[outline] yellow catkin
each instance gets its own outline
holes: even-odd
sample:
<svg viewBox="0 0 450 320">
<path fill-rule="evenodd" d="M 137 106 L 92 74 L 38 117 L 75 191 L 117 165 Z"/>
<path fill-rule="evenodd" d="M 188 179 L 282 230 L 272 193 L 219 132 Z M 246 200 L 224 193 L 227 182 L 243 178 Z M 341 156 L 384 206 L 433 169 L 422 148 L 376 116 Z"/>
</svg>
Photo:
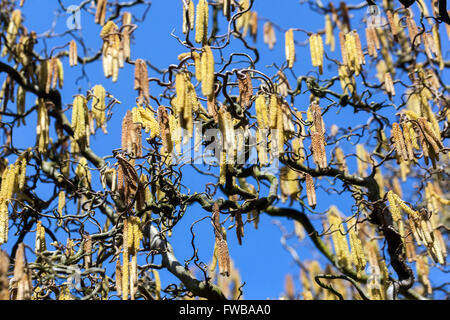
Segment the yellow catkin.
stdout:
<svg viewBox="0 0 450 320">
<path fill-rule="evenodd" d="M 269 124 L 268 107 L 266 103 L 266 99 L 264 95 L 258 95 L 255 101 L 255 108 L 257 119 L 258 127 L 263 130 L 263 129 L 267 129 L 269 128 Z"/>
<path fill-rule="evenodd" d="M 299 192 L 298 177 L 298 173 L 294 170 L 287 166 L 280 168 L 280 185 L 282 197 L 281 196 L 283 204 L 287 199 L 289 197 L 294 200 L 296 199 Z"/>
<path fill-rule="evenodd" d="M 38 120 L 36 129 L 37 137 L 38 151 L 41 153 L 45 153 L 49 140 L 49 121 L 46 104 L 45 103 L 43 99 L 38 99 Z"/>
<path fill-rule="evenodd" d="M 6 45 L 3 46 L 3 49 L 1 53 L 1 57 L 3 57 L 7 55 L 9 50 L 13 47 L 17 37 L 21 23 L 22 17 L 21 12 L 18 8 L 12 12 L 12 13 L 10 18 L 5 36 L 6 36 Z"/>
<path fill-rule="evenodd" d="M 364 270 L 367 262 L 364 253 L 361 240 L 359 239 L 357 229 L 356 223 L 356 219 L 352 217 L 347 223 L 347 228 L 349 231 L 349 239 L 351 251 L 351 260 L 357 271 L 358 277 Z"/>
<path fill-rule="evenodd" d="M 362 176 L 363 177 L 367 175 L 366 171 L 368 167 L 368 161 L 370 161 L 370 158 L 369 158 L 366 150 L 365 149 L 363 144 L 357 144 L 356 148 L 357 160 L 358 175 Z"/>
<path fill-rule="evenodd" d="M 18 188 L 19 190 L 23 190 L 26 182 L 26 176 L 27 158 L 26 154 L 27 153 L 23 154 L 18 158 L 17 163 L 17 164 L 20 168 L 19 172 L 20 172 L 19 176 L 17 177 L 18 181 Z"/>
<path fill-rule="evenodd" d="M 194 51 L 193 53 L 192 51 L 192 56 L 194 60 L 195 68 L 195 76 L 200 83 L 202 80 L 202 70 L 201 57 L 199 53 Z"/>
<path fill-rule="evenodd" d="M 155 117 L 154 113 L 147 108 L 144 108 L 141 106 L 137 107 L 132 108 L 132 122 L 135 123 L 140 123 L 144 129 L 146 133 L 150 133 L 150 139 L 152 139 L 159 135 L 160 135 L 160 131 L 158 122 L 155 118 Z"/>
<path fill-rule="evenodd" d="M 404 138 L 400 127 L 398 123 L 397 124 L 396 122 L 392 124 L 391 136 L 398 156 L 404 157 L 403 158 L 403 160 L 407 161 L 409 159 L 405 144 Z"/>
<path fill-rule="evenodd" d="M 122 259 L 123 257 L 122 270 L 122 300 L 128 300 L 129 288 L 129 249 L 128 251 L 129 234 L 128 227 L 129 229 L 128 220 L 124 218 L 123 225 L 123 240 L 122 244 L 123 252 Z"/>
<path fill-rule="evenodd" d="M 346 234 L 342 221 L 341 216 L 336 206 L 330 206 L 328 213 L 328 220 L 331 230 L 330 228 L 331 235 L 333 242 L 336 255 L 340 265 L 347 268 L 351 266 L 350 254 L 347 241 L 345 234 Z"/>
<path fill-rule="evenodd" d="M 201 69 L 202 85 L 201 90 L 202 88 L 202 94 L 207 97 L 211 96 L 214 92 L 214 57 L 211 48 L 208 46 L 204 46 L 203 51 L 201 57 Z"/>
<path fill-rule="evenodd" d="M 41 221 L 38 221 L 36 224 L 36 230 L 35 245 L 35 249 L 37 253 L 41 253 L 46 250 L 45 234 L 45 230 L 43 226 L 42 225 Z"/>
<path fill-rule="evenodd" d="M 323 70 L 323 44 L 322 37 L 318 34 L 312 34 L 309 39 L 310 45 L 311 60 L 312 62 L 313 67 L 319 67 L 319 73 L 322 74 Z"/>
<path fill-rule="evenodd" d="M 189 30 L 193 30 L 195 26 L 195 10 L 194 1 L 192 0 L 188 0 L 187 3 L 187 7 L 183 6 L 183 23 L 182 32 L 186 34 Z"/>
<path fill-rule="evenodd" d="M 419 282 L 424 286 L 426 291 L 428 295 L 432 294 L 432 288 L 431 283 L 428 277 L 429 275 L 429 270 L 428 261 L 427 257 L 423 256 L 418 256 L 416 262 L 416 269 Z"/>
<path fill-rule="evenodd" d="M 226 181 L 226 171 L 227 167 L 226 158 L 226 153 L 225 151 L 221 151 L 220 156 L 220 171 L 219 184 L 224 185 Z"/>
<path fill-rule="evenodd" d="M 83 150 L 84 148 L 89 146 L 89 126 L 88 111 L 85 96 L 77 95 L 74 99 L 72 109 L 72 128 L 74 132 L 73 140 L 74 140 L 73 144 L 77 146 L 72 145 L 72 151 L 74 152 L 77 150 Z"/>
<path fill-rule="evenodd" d="M 107 5 L 107 0 L 98 0 L 97 3 L 95 18 L 95 23 L 99 24 L 103 26 L 105 22 L 106 9 Z"/>
<path fill-rule="evenodd" d="M 195 33 L 195 41 L 198 43 L 202 43 L 204 46 L 207 42 L 208 24 L 209 15 L 209 11 L 208 4 L 206 0 L 199 0 L 199 1 L 196 8 L 197 12 L 196 11 Z"/>
<path fill-rule="evenodd" d="M 335 39 L 333 31 L 333 25 L 329 14 L 326 14 L 325 17 L 325 43 L 326 45 L 330 45 L 330 48 L 331 52 L 334 52 L 335 48 Z"/>
<path fill-rule="evenodd" d="M 106 105 L 105 100 L 106 96 L 106 92 L 103 86 L 101 85 L 95 85 L 92 90 L 94 96 L 92 100 L 92 104 L 91 108 L 93 116 L 96 121 L 96 126 L 97 128 L 102 127 L 106 127 L 106 112 L 105 114 Z"/>
<path fill-rule="evenodd" d="M 288 67 L 288 68 L 292 68 L 294 64 L 296 58 L 295 55 L 295 46 L 294 42 L 293 29 L 289 29 L 289 30 L 285 32 L 285 54 Z"/>
<path fill-rule="evenodd" d="M 154 269 L 152 269 L 153 279 L 154 277 L 155 287 L 156 299 L 158 300 L 160 299 L 161 285 L 160 277 L 158 271 Z"/>
<path fill-rule="evenodd" d="M 88 167 L 88 164 L 86 158 L 82 157 L 81 157 L 79 161 L 78 165 L 75 170 L 75 174 L 78 178 L 79 179 L 82 186 L 88 187 L 91 181 L 91 173 Z"/>
<path fill-rule="evenodd" d="M 120 67 L 123 67 L 123 51 L 121 55 L 121 41 L 119 33 L 119 28 L 114 22 L 110 20 L 104 26 L 101 31 L 100 35 L 104 42 L 103 44 L 102 53 L 103 53 L 102 60 L 104 74 L 107 79 L 111 77 L 113 82 L 116 82 L 118 79 L 118 72 Z"/>
<path fill-rule="evenodd" d="M 339 147 L 338 146 L 335 150 L 336 163 L 339 169 L 345 173 L 348 173 L 348 168 L 343 150 Z"/>
<path fill-rule="evenodd" d="M 269 125 L 271 129 L 276 129 L 277 125 L 278 107 L 278 98 L 276 94 L 272 94 L 270 97 L 269 106 Z"/>
<path fill-rule="evenodd" d="M 61 215 L 63 214 L 63 210 L 65 206 L 66 196 L 65 197 L 65 192 L 66 191 L 62 190 L 58 193 L 58 211 L 59 215 Z"/>
</svg>

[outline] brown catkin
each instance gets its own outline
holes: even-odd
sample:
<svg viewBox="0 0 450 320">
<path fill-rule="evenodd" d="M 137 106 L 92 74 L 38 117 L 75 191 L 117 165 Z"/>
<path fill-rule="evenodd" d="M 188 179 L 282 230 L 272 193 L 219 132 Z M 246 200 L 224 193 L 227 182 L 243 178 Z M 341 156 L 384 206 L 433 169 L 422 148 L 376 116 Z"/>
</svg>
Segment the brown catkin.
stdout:
<svg viewBox="0 0 450 320">
<path fill-rule="evenodd" d="M 97 3 L 95 18 L 95 23 L 99 24 L 103 26 L 105 22 L 106 9 L 107 5 L 107 0 L 98 0 Z"/>
<path fill-rule="evenodd" d="M 138 98 L 139 104 L 145 102 L 149 103 L 150 100 L 149 95 L 149 88 L 148 75 L 147 66 L 145 61 L 141 59 L 137 59 L 135 63 L 134 84 L 134 90 L 136 90 L 140 93 Z"/>
<path fill-rule="evenodd" d="M 411 137 L 411 133 L 410 129 L 407 124 L 409 124 L 404 122 L 400 124 L 403 131 L 405 146 L 409 160 L 414 160 L 414 156 L 413 147 L 414 149 L 413 142 L 413 138 Z M 415 135 L 414 138 L 415 140 Z"/>
<path fill-rule="evenodd" d="M 217 241 L 217 253 L 219 268 L 219 272 L 221 275 L 229 277 L 231 269 L 230 264 L 230 259 L 228 247 L 227 242 L 225 239 L 220 239 L 222 240 Z"/>
<path fill-rule="evenodd" d="M 25 246 L 22 241 L 18 246 L 15 257 L 14 276 L 14 286 L 17 290 L 15 294 L 15 300 L 29 300 L 31 297 L 31 291 L 32 287 L 30 270 L 29 270 L 25 254 Z"/>
<path fill-rule="evenodd" d="M 389 72 L 386 72 L 384 78 L 384 87 L 386 92 L 391 96 L 395 96 L 395 90 L 391 75 Z"/>
<path fill-rule="evenodd" d="M 267 44 L 270 50 L 273 49 L 274 46 L 276 42 L 276 36 L 275 31 L 271 22 L 268 21 L 264 23 L 263 28 L 263 40 L 265 44 Z"/>
<path fill-rule="evenodd" d="M 392 13 L 392 11 L 388 10 L 387 9 L 386 13 L 388 20 L 389 26 L 390 24 L 391 31 L 394 36 L 398 34 L 398 27 L 397 22 Z"/>
<path fill-rule="evenodd" d="M 78 60 L 77 45 L 75 41 L 76 40 L 71 40 L 69 46 L 69 65 L 72 67 L 77 65 L 78 64 Z"/>
<path fill-rule="evenodd" d="M 308 202 L 309 206 L 313 208 L 314 209 L 317 203 L 316 200 L 316 195 L 314 183 L 312 176 L 308 174 L 305 174 L 306 184 L 306 190 Z"/>
<path fill-rule="evenodd" d="M 161 106 L 158 107 L 158 118 L 159 128 L 161 138 L 165 153 L 171 153 L 173 149 L 169 119 L 168 114 L 165 107 L 161 105 Z"/>
<path fill-rule="evenodd" d="M 323 169 L 327 167 L 327 162 L 325 148 L 325 144 L 323 133 L 317 132 L 315 131 L 311 133 L 311 147 L 315 164 L 316 164 L 319 169 Z"/>
<path fill-rule="evenodd" d="M 8 256 L 4 251 L 0 250 L 0 300 L 9 300 L 10 297 L 9 292 L 9 280 L 7 275 L 9 268 L 10 261 Z"/>
<path fill-rule="evenodd" d="M 249 74 L 250 73 L 245 73 L 243 78 L 238 78 L 239 98 L 239 102 L 241 106 L 245 109 L 249 107 L 251 105 L 251 101 L 253 89 L 251 78 Z"/>
<path fill-rule="evenodd" d="M 403 158 L 406 162 L 408 159 L 408 154 L 406 148 L 404 139 L 403 134 L 400 127 L 398 123 L 396 123 L 396 122 L 392 124 L 391 136 L 394 143 L 395 148 L 398 155 L 403 157 Z"/>
</svg>

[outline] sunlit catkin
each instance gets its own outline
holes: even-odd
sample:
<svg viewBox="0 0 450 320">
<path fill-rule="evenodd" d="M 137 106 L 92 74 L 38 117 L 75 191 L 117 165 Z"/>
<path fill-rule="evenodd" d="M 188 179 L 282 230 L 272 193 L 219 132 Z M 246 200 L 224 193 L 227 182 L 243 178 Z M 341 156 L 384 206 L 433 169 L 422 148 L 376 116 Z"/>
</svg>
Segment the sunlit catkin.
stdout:
<svg viewBox="0 0 450 320">
<path fill-rule="evenodd" d="M 365 257 L 364 252 L 361 241 L 358 236 L 357 227 L 356 223 L 357 221 L 354 217 L 347 222 L 347 228 L 349 231 L 349 239 L 351 251 L 351 260 L 357 271 L 357 274 L 359 277 L 364 270 L 367 262 Z"/>
<path fill-rule="evenodd" d="M 258 95 L 255 101 L 255 110 L 257 118 L 258 128 L 262 130 L 264 129 L 268 129 L 269 127 L 268 106 L 266 102 L 266 99 L 264 95 Z"/>
<path fill-rule="evenodd" d="M 93 116 L 96 121 L 96 127 L 98 128 L 102 128 L 105 133 L 106 131 L 106 105 L 105 100 L 106 96 L 106 92 L 103 86 L 101 85 L 95 85 L 93 88 L 93 96 L 91 108 Z"/>
<path fill-rule="evenodd" d="M 182 30 L 185 35 L 188 31 L 189 30 L 193 30 L 195 26 L 195 8 L 194 1 L 192 0 L 187 0 L 186 3 L 183 3 L 183 21 Z M 187 7 L 184 5 L 187 4 Z"/>
<path fill-rule="evenodd" d="M 103 26 L 105 22 L 106 10 L 107 4 L 107 0 L 98 0 L 97 3 L 95 18 L 95 23 L 99 24 Z"/>
<path fill-rule="evenodd" d="M 110 20 L 104 26 L 101 31 L 100 35 L 103 40 L 102 57 L 103 69 L 105 77 L 108 78 L 112 77 L 112 81 L 116 82 L 118 78 L 118 73 L 119 67 L 123 66 L 123 55 L 120 54 L 121 48 L 121 43 L 118 26 L 114 22 Z"/>
<path fill-rule="evenodd" d="M 199 0 L 196 9 L 195 34 L 195 40 L 197 43 L 201 43 L 206 46 L 207 41 L 208 27 L 209 13 L 209 9 L 208 4 L 206 0 Z"/>
<path fill-rule="evenodd" d="M 227 242 L 225 239 L 221 239 L 216 242 L 217 244 L 217 253 L 219 269 L 219 273 L 224 276 L 229 277 L 230 275 L 231 268 L 230 267 L 230 259 L 228 247 Z"/>
<path fill-rule="evenodd" d="M 313 68 L 314 67 L 318 67 L 319 69 L 319 73 L 322 74 L 323 70 L 323 53 L 324 55 L 322 37 L 318 34 L 312 34 L 309 39 L 310 49 L 311 59 Z"/>
<path fill-rule="evenodd" d="M 330 48 L 331 52 L 334 52 L 335 48 L 335 40 L 333 28 L 333 25 L 329 14 L 326 14 L 325 17 L 325 43 L 326 45 L 330 45 Z"/>
<path fill-rule="evenodd" d="M 72 152 L 76 152 L 79 150 L 84 150 L 84 148 L 89 146 L 89 128 L 88 111 L 85 97 L 81 95 L 77 95 L 74 99 L 72 107 L 72 122 L 71 126 L 74 133 L 72 145 Z"/>
<path fill-rule="evenodd" d="M 391 137 L 394 143 L 395 149 L 397 153 L 397 155 L 402 157 L 404 161 L 410 160 L 409 159 L 409 158 L 406 148 L 404 137 L 400 127 L 398 123 L 396 123 L 396 122 L 392 124 Z"/>
<path fill-rule="evenodd" d="M 204 46 L 203 51 L 201 55 L 201 69 L 202 85 L 201 90 L 202 88 L 202 94 L 207 97 L 211 96 L 214 92 L 214 57 L 211 48 L 208 46 Z"/>
<path fill-rule="evenodd" d="M 46 104 L 43 99 L 38 99 L 37 103 L 38 105 L 38 119 L 36 128 L 37 138 L 38 151 L 41 153 L 45 153 L 49 140 L 49 121 Z"/>
<path fill-rule="evenodd" d="M 64 190 L 60 190 L 58 194 L 58 211 L 59 215 L 61 215 L 63 214 L 63 210 L 65 206 L 66 198 L 65 192 Z"/>
<path fill-rule="evenodd" d="M 328 213 L 328 220 L 330 227 L 331 236 L 333 241 L 335 252 L 340 265 L 347 268 L 351 266 L 350 254 L 346 237 L 346 233 L 343 225 L 341 216 L 336 206 L 330 206 Z"/>
<path fill-rule="evenodd" d="M 288 68 L 292 68 L 294 64 L 295 58 L 296 60 L 295 53 L 295 46 L 294 42 L 293 29 L 289 29 L 289 30 L 285 32 L 285 54 Z"/>
<path fill-rule="evenodd" d="M 160 135 L 160 131 L 158 122 L 155 118 L 154 114 L 149 108 L 145 108 L 141 106 L 137 107 L 134 107 L 131 112 L 132 118 L 132 123 L 140 123 L 145 131 L 145 133 L 150 133 L 150 139 L 152 139 L 159 135 Z"/>
<path fill-rule="evenodd" d="M 42 225 L 41 221 L 38 221 L 36 224 L 36 230 L 35 245 L 35 249 L 38 254 L 44 252 L 46 249 L 45 234 L 45 230 L 43 226 Z"/>
<path fill-rule="evenodd" d="M 17 9 L 12 12 L 8 25 L 6 32 L 7 33 L 3 35 L 7 38 L 6 39 L 5 45 L 3 45 L 3 49 L 1 53 L 1 57 L 3 57 L 7 55 L 9 50 L 13 47 L 17 37 L 21 23 L 22 17 L 21 10 Z"/>
<path fill-rule="evenodd" d="M 320 133 L 316 131 L 315 131 L 311 133 L 311 148 L 313 155 L 314 162 L 317 166 L 319 169 L 323 169 L 327 167 L 327 161 L 325 149 L 325 143 L 323 133 Z"/>
<path fill-rule="evenodd" d="M 281 197 L 283 204 L 289 196 L 292 200 L 296 200 L 299 192 L 298 173 L 294 170 L 287 166 L 285 166 L 280 169 L 280 181 Z"/>
<path fill-rule="evenodd" d="M 389 96 L 395 96 L 395 90 L 391 75 L 389 72 L 387 72 L 385 73 L 384 82 L 384 88 L 386 92 Z"/>
<path fill-rule="evenodd" d="M 77 65 L 78 64 L 78 60 L 77 45 L 75 41 L 76 40 L 71 40 L 69 46 L 69 65 L 72 67 Z"/>
</svg>

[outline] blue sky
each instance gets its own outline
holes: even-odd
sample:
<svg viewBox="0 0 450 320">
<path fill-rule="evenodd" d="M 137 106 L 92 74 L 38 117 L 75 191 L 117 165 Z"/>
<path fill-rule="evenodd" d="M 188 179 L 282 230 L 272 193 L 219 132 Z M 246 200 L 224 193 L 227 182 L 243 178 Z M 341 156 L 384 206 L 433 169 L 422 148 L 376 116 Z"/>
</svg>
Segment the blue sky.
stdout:
<svg viewBox="0 0 450 320">
<path fill-rule="evenodd" d="M 245 283 L 244 292 L 244 299 L 277 299 L 284 290 L 284 280 L 286 273 L 293 273 L 296 287 L 299 288 L 298 273 L 299 269 L 288 252 L 284 250 L 280 243 L 281 232 L 268 215 L 262 213 L 257 231 L 250 225 L 245 226 L 245 236 L 240 247 L 232 229 L 228 237 L 231 256 Z M 119 71 L 119 80 L 116 84 L 104 77 L 101 62 L 92 63 L 85 67 L 88 78 L 81 78 L 81 67 L 69 68 L 68 59 L 64 59 L 65 83 L 62 93 L 64 104 L 72 103 L 74 93 L 84 93 L 96 84 L 102 84 L 108 92 L 123 103 L 114 107 L 114 113 L 108 125 L 108 134 L 98 133 L 96 137 L 91 137 L 91 147 L 101 156 L 110 155 L 112 150 L 120 147 L 121 122 L 125 112 L 135 106 L 136 92 L 133 88 L 134 67 L 129 64 Z M 131 49 L 132 60 L 140 58 L 149 60 L 151 64 L 161 69 L 178 62 L 177 58 L 179 54 L 188 51 L 171 34 L 172 32 L 181 37 L 182 13 L 182 0 L 154 0 L 144 22 L 138 23 L 138 27 L 133 35 L 134 40 Z M 306 5 L 300 6 L 297 0 L 257 0 L 253 9 L 257 12 L 259 18 L 271 20 L 284 29 L 301 28 L 313 31 L 323 28 L 324 22 L 323 17 L 309 10 Z M 26 27 L 41 35 L 48 30 L 59 7 L 57 0 L 26 0 L 23 12 Z M 190 259 L 192 255 L 191 238 L 189 228 L 193 222 L 207 215 L 198 205 L 193 205 L 187 212 L 186 216 L 175 228 L 171 241 L 176 255 L 181 262 Z M 265 20 L 259 20 L 257 42 L 261 58 L 257 65 L 257 69 L 272 77 L 276 73 L 276 69 L 270 66 L 274 63 L 280 67 L 285 60 L 284 47 L 284 33 L 277 31 L 277 43 L 273 50 L 268 50 L 266 45 L 262 43 L 262 26 Z M 78 37 L 83 36 L 89 55 L 101 49 L 100 26 L 93 23 L 93 17 L 85 12 L 81 14 L 81 30 L 73 33 Z M 195 225 L 196 234 L 195 243 L 199 250 L 199 257 L 207 263 L 211 260 L 214 243 L 213 231 L 208 218 Z M 333 123 L 343 128 L 368 121 L 369 115 L 361 113 L 355 114 L 348 108 L 343 108 L 338 112 L 326 114 L 325 122 L 328 129 Z M 336 195 L 318 191 L 318 204 L 316 211 L 323 212 L 332 204 L 336 204 L 343 213 L 347 215 L 353 203 L 350 194 Z M 296 76 L 308 73 L 312 71 L 308 46 L 296 46 L 297 60 L 293 71 Z M 199 176 L 193 169 L 186 166 L 183 172 L 186 184 L 194 191 L 203 191 L 205 183 L 211 182 L 211 178 Z M 16 130 L 14 138 L 19 147 L 30 147 L 30 139 L 34 141 L 36 118 L 29 118 L 29 129 Z M 288 242 L 296 247 L 297 252 L 303 260 L 318 258 L 325 266 L 323 258 L 312 249 L 313 245 L 308 239 L 300 243 L 293 241 Z M 61 33 L 67 30 L 66 24 L 67 14 L 61 11 L 60 16 L 56 21 L 55 33 Z M 305 94 L 295 99 L 295 107 L 302 111 L 306 111 L 309 100 L 309 94 Z M 68 35 L 45 41 L 48 48 L 67 43 L 72 38 Z M 239 41 L 232 39 L 230 49 L 226 48 L 223 53 L 226 60 L 229 53 L 245 50 Z M 141 17 L 146 7 L 141 4 L 129 11 L 136 17 Z M 358 28 L 364 45 L 366 39 L 360 29 L 365 25 L 352 18 L 352 28 Z M 326 65 L 324 77 L 337 74 L 336 65 Z M 444 28 L 441 26 L 441 39 L 444 44 L 444 52 L 448 51 L 448 43 Z M 169 275 L 161 273 L 163 287 L 175 279 Z M 303 42 L 308 38 L 304 33 L 296 32 L 294 36 L 296 41 Z M 293 231 L 293 222 L 286 219 L 280 219 L 288 231 Z M 154 82 L 150 84 L 150 93 L 156 96 L 161 92 Z M 336 59 L 340 60 L 336 30 L 336 51 L 330 55 Z M 344 152 L 355 152 L 354 147 L 349 143 L 343 146 Z M 65 6 L 81 3 L 79 0 L 62 0 Z M 350 171 L 355 170 L 356 162 L 353 158 L 349 163 Z M 395 113 L 393 108 L 384 114 L 392 119 Z M 149 77 L 160 77 L 157 73 L 149 68 Z M 295 82 L 293 74 L 287 73 L 292 86 Z M 322 230 L 316 215 L 312 221 Z M 246 68 L 249 64 L 243 63 L 232 66 Z M 25 240 L 33 241 L 34 234 L 30 234 Z M 440 273 L 435 273 L 435 280 L 444 276 Z M 50 191 L 41 189 L 39 194 L 44 195 Z M 225 30 L 222 23 L 219 34 L 223 34 Z M 380 95 L 376 95 L 374 99 L 387 99 Z M 409 186 L 405 185 L 404 190 L 413 189 L 413 185 Z M 95 173 L 92 180 L 100 181 Z M 347 1 L 348 5 L 361 1 Z M 35 98 L 28 95 L 29 102 Z"/>
</svg>

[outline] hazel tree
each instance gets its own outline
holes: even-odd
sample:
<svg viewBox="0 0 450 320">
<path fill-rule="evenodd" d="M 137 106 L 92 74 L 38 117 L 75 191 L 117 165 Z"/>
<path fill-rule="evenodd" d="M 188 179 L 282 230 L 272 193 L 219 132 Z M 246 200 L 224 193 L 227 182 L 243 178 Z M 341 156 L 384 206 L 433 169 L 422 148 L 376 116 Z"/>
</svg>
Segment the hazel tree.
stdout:
<svg viewBox="0 0 450 320">
<path fill-rule="evenodd" d="M 270 216 L 281 235 L 281 244 L 298 268 L 295 275 L 287 274 L 281 299 L 425 299 L 448 298 L 446 278 L 432 275 L 449 272 L 446 264 L 449 220 L 449 126 L 448 45 L 450 22 L 445 1 L 383 0 L 348 4 L 336 1 L 302 0 L 291 5 L 322 18 L 321 27 L 312 30 L 306 21 L 291 26 L 258 14 L 257 6 L 273 5 L 273 1 L 237 0 L 179 0 L 183 9 L 166 16 L 174 31 L 166 36 L 177 42 L 182 52 L 169 66 L 155 66 L 147 55 L 134 53 L 134 46 L 147 40 L 136 35 L 154 9 L 150 1 L 83 0 L 74 7 L 58 0 L 53 23 L 41 34 L 27 28 L 27 1 L 1 0 L 0 111 L 0 299 L 84 299 L 245 299 L 245 282 L 234 259 L 230 238 L 245 248 L 247 230 L 260 227 L 260 217 Z M 212 250 L 200 252 L 198 225 L 207 225 Z M 191 246 L 191 252 L 177 252 L 170 240 L 178 232 Z M 72 12 L 74 28 L 56 33 L 56 22 Z M 133 102 L 124 103 L 117 85 L 132 84 Z M 274 56 L 272 65 L 262 64 L 262 56 L 284 46 L 284 57 Z M 79 13 L 93 25 L 89 32 L 77 27 Z M 103 73 L 103 83 L 90 84 L 90 72 Z M 349 118 L 346 126 L 334 124 L 342 112 Z M 333 195 L 335 202 L 326 207 L 322 204 Z M 302 251 L 310 249 L 312 258 L 303 258 Z M 18 137 L 31 136 L 25 143 L 17 143 Z M 67 76 L 78 77 L 75 83 L 67 83 Z M 106 152 L 97 141 L 108 141 Z"/>
</svg>

